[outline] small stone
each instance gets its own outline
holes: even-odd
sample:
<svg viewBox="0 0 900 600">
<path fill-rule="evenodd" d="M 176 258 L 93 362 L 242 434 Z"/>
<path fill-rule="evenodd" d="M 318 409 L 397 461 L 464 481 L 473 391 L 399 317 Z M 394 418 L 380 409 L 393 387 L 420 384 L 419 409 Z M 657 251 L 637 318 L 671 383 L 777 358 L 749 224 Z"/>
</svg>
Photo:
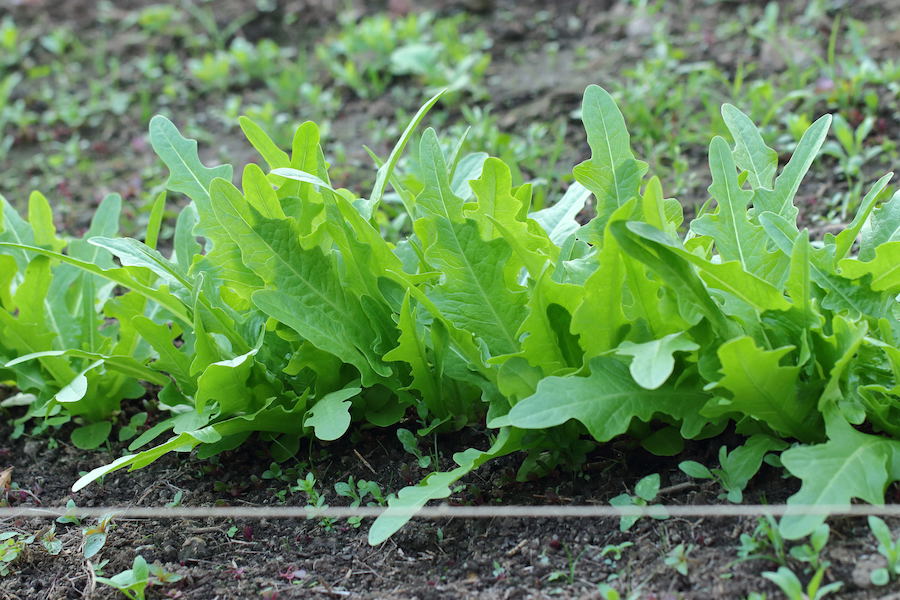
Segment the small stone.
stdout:
<svg viewBox="0 0 900 600">
<path fill-rule="evenodd" d="M 31 458 L 36 458 L 38 454 L 41 450 L 44 445 L 41 441 L 35 440 L 30 440 L 25 443 L 23 450 L 25 454 Z"/>
<path fill-rule="evenodd" d="M 874 586 L 870 579 L 872 571 L 885 566 L 885 562 L 883 558 L 879 556 L 870 556 L 862 556 L 856 563 L 852 572 L 852 580 L 854 585 L 862 589 L 867 589 Z"/>
<path fill-rule="evenodd" d="M 178 552 L 176 548 L 170 544 L 167 544 L 162 547 L 161 551 L 161 555 L 165 562 L 175 562 L 178 556 Z"/>
<path fill-rule="evenodd" d="M 202 558 L 208 554 L 208 549 L 206 541 L 203 539 L 197 536 L 186 539 L 182 545 L 179 554 L 179 560 L 183 562 L 192 559 Z"/>
</svg>

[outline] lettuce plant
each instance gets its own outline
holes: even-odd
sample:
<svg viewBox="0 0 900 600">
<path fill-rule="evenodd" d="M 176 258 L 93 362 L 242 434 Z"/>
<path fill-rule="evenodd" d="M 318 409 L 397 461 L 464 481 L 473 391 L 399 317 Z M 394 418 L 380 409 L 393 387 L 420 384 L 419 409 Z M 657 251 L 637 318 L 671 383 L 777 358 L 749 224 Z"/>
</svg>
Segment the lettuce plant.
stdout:
<svg viewBox="0 0 900 600">
<path fill-rule="evenodd" d="M 147 303 L 133 292 L 114 298 L 114 284 L 97 272 L 117 272 L 112 255 L 104 249 L 88 241 L 117 234 L 121 202 L 117 195 L 110 195 L 100 205 L 84 238 L 65 241 L 57 236 L 49 203 L 42 194 L 34 192 L 29 199 L 27 220 L 23 219 L 4 198 L 0 197 L 0 241 L 19 245 L 0 254 L 0 381 L 13 381 L 22 393 L 12 399 L 12 403 L 29 406 L 26 415 L 15 423 L 14 435 L 20 434 L 26 421 L 34 417 L 43 417 L 42 427 L 63 423 L 75 415 L 99 424 L 75 430 L 73 438 L 79 446 L 96 446 L 106 439 L 110 426 L 105 420 L 118 410 L 121 400 L 141 397 L 146 391 L 139 381 L 162 384 L 167 381 L 166 376 L 142 364 L 150 357 L 149 349 L 127 319 L 119 319 L 123 305 L 151 316 L 159 309 L 157 303 Z M 147 244 L 155 244 L 164 200 L 161 196 L 157 202 L 148 231 Z M 63 261 L 35 254 L 35 247 L 54 255 L 65 248 L 67 253 Z M 143 276 L 136 273 L 133 279 L 128 275 L 122 282 L 142 286 Z"/>
<path fill-rule="evenodd" d="M 510 167 L 494 157 L 444 152 L 436 131 L 425 129 L 416 148 L 418 189 L 406 188 L 393 171 L 409 140 L 437 96 L 420 110 L 380 168 L 368 198 L 332 186 L 315 123 L 301 124 L 287 154 L 248 118 L 240 125 L 266 165 L 246 164 L 236 187 L 232 165 L 204 166 L 195 145 L 162 116 L 150 123 L 150 141 L 170 172 L 167 188 L 192 200 L 177 221 L 173 253 L 168 257 L 139 241 L 94 234 L 87 241 L 121 266 L 78 258 L 32 239 L 0 241 L 0 251 L 18 258 L 15 272 L 69 266 L 131 290 L 110 314 L 135 331 L 147 353 L 124 354 L 162 383 L 158 405 L 171 414 L 132 442 L 130 454 L 87 474 L 74 485 L 76 490 L 116 468 L 141 468 L 168 452 L 198 449 L 201 456 L 236 447 L 254 432 L 274 441 L 282 456 L 296 450 L 302 437 L 337 440 L 356 422 L 385 427 L 407 418 L 420 421 L 419 436 L 480 424 L 490 431 L 490 445 L 454 454 L 455 468 L 429 474 L 419 485 L 402 488 L 370 530 L 371 543 L 383 542 L 429 500 L 447 497 L 454 482 L 495 457 L 521 451 L 526 455 L 520 477 L 560 464 L 577 465 L 594 445 L 627 434 L 655 453 L 677 454 L 685 439 L 711 438 L 730 426 L 749 439 L 772 439 L 785 468 L 803 482 L 791 504 L 848 504 L 854 497 L 878 504 L 888 483 L 899 479 L 900 271 L 900 196 L 885 200 L 889 174 L 874 184 L 845 230 L 815 241 L 796 225 L 795 195 L 825 140 L 831 118 L 825 115 L 809 127 L 783 169 L 749 118 L 730 104 L 721 110 L 733 142 L 715 136 L 710 145 L 711 197 L 716 202 L 682 230 L 682 210 L 633 154 L 623 116 L 610 95 L 595 85 L 585 91 L 582 113 L 592 156 L 574 168 L 575 185 L 552 207 L 531 213 L 531 187 L 513 186 Z M 390 184 L 400 200 L 412 230 L 395 243 L 386 241 L 379 227 L 380 205 Z M 781 520 L 782 534 L 800 538 L 819 527 L 823 517 L 795 514 Z M 591 199 L 595 215 L 585 225 L 576 219 Z M 169 439 L 148 448 L 163 433 Z M 740 486 L 753 475 L 742 471 Z"/>
</svg>

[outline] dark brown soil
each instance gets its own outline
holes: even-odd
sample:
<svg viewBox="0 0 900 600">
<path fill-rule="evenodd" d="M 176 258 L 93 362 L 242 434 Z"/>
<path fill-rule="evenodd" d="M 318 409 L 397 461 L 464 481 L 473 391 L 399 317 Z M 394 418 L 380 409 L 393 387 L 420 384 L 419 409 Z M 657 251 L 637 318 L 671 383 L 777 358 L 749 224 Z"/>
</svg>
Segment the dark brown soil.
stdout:
<svg viewBox="0 0 900 600">
<path fill-rule="evenodd" d="M 103 570 L 108 575 L 128 568 L 137 553 L 184 577 L 180 582 L 151 591 L 152 598 L 214 599 L 237 598 L 513 598 L 596 597 L 597 584 L 606 581 L 623 591 L 639 591 L 639 598 L 742 598 L 754 591 L 771 593 L 776 589 L 759 574 L 778 566 L 762 559 L 735 564 L 741 534 L 754 532 L 755 518 L 642 520 L 624 534 L 613 519 L 570 519 L 414 520 L 380 548 L 366 544 L 366 521 L 357 529 L 342 521 L 326 526 L 315 521 L 116 520 L 99 559 L 110 560 Z M 73 494 L 68 489 L 80 472 L 116 458 L 116 452 L 85 453 L 62 443 L 51 450 L 44 439 L 6 441 L 0 448 L 19 488 L 33 493 L 44 506 L 59 506 L 73 498 L 78 506 L 163 506 L 180 492 L 183 506 L 239 505 L 256 506 L 279 504 L 276 493 L 287 489 L 288 482 L 259 479 L 271 460 L 262 446 L 252 444 L 208 462 L 169 456 L 138 472 L 110 474 L 102 483 Z M 602 504 L 650 472 L 661 472 L 667 492 L 660 501 L 676 504 L 716 503 L 716 486 L 691 483 L 675 467 L 676 459 L 661 459 L 615 443 L 592 456 L 582 473 L 557 473 L 531 484 L 514 483 L 517 458 L 495 461 L 465 480 L 466 486 L 450 499 L 457 504 Z M 88 567 L 79 549 L 83 534 L 77 525 L 58 525 L 59 538 L 65 545 L 62 555 L 51 557 L 36 544 L 13 565 L 14 574 L 0 580 L 1 598 L 114 598 L 112 590 L 101 585 L 92 588 Z M 308 462 L 332 505 L 341 505 L 329 484 L 349 477 L 374 479 L 370 465 L 385 489 L 395 490 L 423 474 L 400 448 L 392 432 L 366 432 L 355 445 L 339 444 L 316 449 Z M 863 519 L 835 519 L 824 558 L 832 562 L 826 580 L 844 580 L 843 598 L 881 598 L 884 590 L 868 584 L 869 571 L 882 564 Z M 757 478 L 745 501 L 781 502 L 793 491 L 794 483 L 783 481 L 775 470 L 766 469 Z M 692 545 L 686 577 L 664 563 L 664 557 L 678 544 Z M 440 439 L 439 450 L 445 462 L 454 449 L 484 441 L 473 435 Z M 33 519 L 3 523 L 1 530 L 38 531 L 48 523 Z M 605 547 L 631 542 L 617 562 L 602 554 Z M 710 463 L 706 444 L 688 450 L 688 456 Z M 287 492 L 285 504 L 304 506 L 305 495 Z M 13 505 L 34 505 L 33 496 L 19 503 L 12 492 Z M 800 573 L 802 563 L 790 562 Z"/>
</svg>

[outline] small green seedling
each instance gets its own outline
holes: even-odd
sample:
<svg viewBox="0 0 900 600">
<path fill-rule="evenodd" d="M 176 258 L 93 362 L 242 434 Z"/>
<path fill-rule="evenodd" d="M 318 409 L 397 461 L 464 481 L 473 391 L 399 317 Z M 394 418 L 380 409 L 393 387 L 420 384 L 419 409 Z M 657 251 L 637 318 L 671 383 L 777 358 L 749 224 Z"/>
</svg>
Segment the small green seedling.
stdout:
<svg viewBox="0 0 900 600">
<path fill-rule="evenodd" d="M 834 582 L 824 586 L 821 585 L 825 570 L 824 566 L 820 567 L 812 577 L 804 590 L 800 580 L 792 570 L 783 566 L 776 572 L 763 572 L 763 576 L 777 585 L 789 600 L 819 600 L 830 594 L 839 590 L 843 586 L 843 582 Z"/>
<path fill-rule="evenodd" d="M 868 522 L 870 529 L 878 542 L 878 551 L 887 561 L 887 567 L 873 570 L 870 576 L 872 583 L 879 586 L 885 585 L 890 581 L 900 576 L 900 538 L 894 539 L 888 526 L 882 519 L 874 516 L 868 516 Z"/>
<path fill-rule="evenodd" d="M 131 417 L 127 425 L 121 427 L 118 433 L 118 438 L 120 442 L 129 440 L 136 436 L 141 427 L 146 423 L 149 414 L 145 412 L 140 412 Z"/>
<path fill-rule="evenodd" d="M 281 479 L 284 473 L 280 466 L 277 462 L 272 462 L 267 470 L 266 470 L 261 474 L 262 479 Z"/>
<path fill-rule="evenodd" d="M 613 506 L 619 506 L 623 507 L 632 506 L 645 507 L 650 505 L 649 503 L 656 499 L 659 491 L 660 483 L 660 478 L 659 474 L 651 474 L 638 481 L 634 488 L 635 494 L 631 495 L 626 493 L 621 494 L 609 500 L 609 503 Z M 620 518 L 620 530 L 624 532 L 628 530 L 637 522 L 640 517 L 633 515 L 627 515 Z M 666 519 L 667 515 L 654 515 L 653 518 L 658 519 Z"/>
<path fill-rule="evenodd" d="M 365 502 L 368 497 L 372 500 L 366 503 L 369 506 L 383 506 L 387 503 L 380 487 L 376 482 L 361 479 L 356 482 L 351 475 L 346 482 L 337 482 L 334 487 L 336 493 L 340 496 L 351 499 L 350 507 L 359 507 Z M 350 517 L 347 522 L 354 527 L 359 527 L 361 521 L 361 517 Z"/>
<path fill-rule="evenodd" d="M 41 534 L 40 541 L 42 545 L 50 555 L 55 556 L 59 554 L 62 550 L 63 546 L 62 542 L 56 536 L 56 525 L 54 522 L 49 528 Z"/>
<path fill-rule="evenodd" d="M 104 576 L 105 568 L 109 562 L 109 559 L 103 559 L 98 562 L 94 563 L 89 563 L 93 571 L 95 576 Z"/>
<path fill-rule="evenodd" d="M 688 576 L 689 564 L 689 555 L 694 549 L 693 543 L 686 546 L 683 544 L 679 544 L 668 553 L 664 559 L 664 563 L 668 566 L 674 569 L 680 574 L 684 576 Z"/>
<path fill-rule="evenodd" d="M 61 541 L 56 538 L 56 527 L 54 522 L 50 527 L 35 534 L 27 534 L 16 531 L 10 531 L 0 532 L 0 577 L 10 574 L 10 565 L 18 559 L 25 552 L 26 547 L 38 539 L 46 552 L 52 556 L 56 556 L 62 551 L 63 545 Z"/>
<path fill-rule="evenodd" d="M 28 544 L 34 541 L 35 536 L 31 535 L 27 535 L 14 531 L 8 531 L 0 533 L 0 577 L 8 575 L 10 571 L 10 566 L 23 552 Z"/>
<path fill-rule="evenodd" d="M 810 535 L 809 543 L 792 547 L 789 552 L 790 556 L 804 563 L 808 563 L 812 570 L 817 571 L 821 568 L 825 568 L 829 565 L 828 561 L 823 561 L 821 557 L 821 553 L 828 541 L 830 529 L 828 525 L 823 523 Z"/>
<path fill-rule="evenodd" d="M 767 453 L 774 450 L 782 450 L 788 446 L 785 442 L 766 435 L 754 435 L 743 445 L 728 453 L 726 445 L 719 448 L 719 456 L 720 468 L 709 469 L 696 461 L 684 461 L 679 464 L 679 469 L 691 477 L 699 479 L 711 479 L 717 481 L 725 491 L 719 498 L 727 498 L 730 502 L 739 503 L 743 500 L 743 491 L 749 481 L 758 471 Z"/>
<path fill-rule="evenodd" d="M 577 555 L 573 554 L 568 545 L 564 545 L 563 547 L 567 557 L 567 569 L 554 571 L 549 574 L 547 578 L 549 582 L 565 579 L 566 583 L 571 586 L 574 583 L 577 564 L 587 549 L 583 549 Z"/>
<path fill-rule="evenodd" d="M 167 571 L 158 565 L 148 565 L 146 561 L 142 556 L 138 555 L 134 559 L 132 568 L 124 571 L 110 578 L 100 577 L 95 578 L 97 582 L 110 586 L 118 590 L 130 600 L 145 600 L 145 589 L 152 585 L 159 585 L 176 582 L 181 579 L 181 576 Z"/>
<path fill-rule="evenodd" d="M 398 439 L 407 453 L 414 455 L 417 459 L 418 464 L 420 468 L 425 469 L 429 468 L 432 463 L 432 457 L 427 455 L 422 454 L 418 447 L 416 437 L 408 430 L 400 427 L 396 434 Z"/>
<path fill-rule="evenodd" d="M 182 502 L 183 496 L 183 491 L 177 490 L 172 500 L 166 503 L 165 506 L 172 508 L 180 506 Z"/>
<path fill-rule="evenodd" d="M 107 540 L 108 532 L 111 527 L 112 514 L 99 519 L 95 526 L 83 529 L 83 540 L 82 551 L 85 559 L 90 559 L 101 551 Z"/>
<path fill-rule="evenodd" d="M 634 590 L 624 595 L 610 585 L 605 583 L 598 584 L 598 592 L 603 600 L 637 600 L 641 597 L 640 593 L 640 589 Z"/>
<path fill-rule="evenodd" d="M 57 518 L 55 522 L 62 524 L 68 524 L 81 525 L 81 519 L 76 516 L 69 514 L 71 510 L 77 508 L 76 504 L 73 499 L 69 499 L 66 504 L 67 511 L 64 515 Z"/>
<path fill-rule="evenodd" d="M 840 113 L 835 113 L 833 120 L 834 131 L 837 141 L 827 141 L 822 148 L 822 152 L 837 159 L 839 164 L 836 171 L 844 175 L 848 181 L 849 189 L 841 206 L 841 218 L 845 219 L 849 211 L 858 207 L 858 201 L 861 196 L 863 181 L 863 166 L 881 153 L 883 149 L 881 145 L 867 145 L 863 143 L 871 132 L 875 123 L 874 117 L 870 116 L 864 119 L 855 129 L 842 117 Z"/>
<path fill-rule="evenodd" d="M 315 476 L 312 472 L 308 472 L 305 478 L 298 478 L 296 485 L 290 487 L 290 492 L 302 492 L 307 498 L 307 509 L 311 511 L 328 508 L 325 498 L 325 494 L 319 492 L 316 487 L 317 481 Z M 324 518 L 319 522 L 326 530 L 330 530 L 334 523 L 334 519 L 328 518 Z"/>
<path fill-rule="evenodd" d="M 739 558 L 731 563 L 733 565 L 741 562 L 760 559 L 767 560 L 783 566 L 787 565 L 787 552 L 784 539 L 779 531 L 778 524 L 772 516 L 768 515 L 759 518 L 757 527 L 752 534 L 740 534 L 740 546 L 737 553 Z"/>
<path fill-rule="evenodd" d="M 614 563 L 620 560 L 625 550 L 635 544 L 630 541 L 626 541 L 619 544 L 609 544 L 604 547 L 599 554 L 599 558 L 603 558 L 609 562 Z"/>
</svg>

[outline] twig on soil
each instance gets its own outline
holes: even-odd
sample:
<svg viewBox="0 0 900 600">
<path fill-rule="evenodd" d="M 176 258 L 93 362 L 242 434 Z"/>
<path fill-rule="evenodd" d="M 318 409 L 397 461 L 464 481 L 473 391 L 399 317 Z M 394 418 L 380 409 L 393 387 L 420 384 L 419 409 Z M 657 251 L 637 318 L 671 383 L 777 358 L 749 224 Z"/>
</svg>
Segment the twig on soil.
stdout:
<svg viewBox="0 0 900 600">
<path fill-rule="evenodd" d="M 189 527 L 186 531 L 192 534 L 219 533 L 222 533 L 222 530 L 220 526 L 210 526 L 206 527 Z"/>
<path fill-rule="evenodd" d="M 357 457 L 374 475 L 378 474 L 377 472 L 367 460 L 354 448 L 353 452 Z"/>
<path fill-rule="evenodd" d="M 388 551 L 380 554 L 380 559 L 378 564 L 383 565 L 394 552 L 396 550 L 400 550 L 396 544 L 393 540 L 389 540 L 391 547 Z M 402 549 L 401 551 L 400 551 L 402 556 Z"/>
<path fill-rule="evenodd" d="M 357 569 L 356 574 L 369 574 L 373 575 L 379 579 L 385 579 L 379 572 L 375 570 L 363 561 L 357 560 L 356 562 L 364 566 L 366 569 Z"/>
<path fill-rule="evenodd" d="M 346 597 L 351 595 L 351 592 L 343 590 L 339 590 L 327 589 L 320 587 L 316 588 L 310 588 L 309 591 L 312 592 L 324 594 L 332 596 L 341 597 Z"/>
<path fill-rule="evenodd" d="M 532 497 L 540 499 L 551 502 L 564 503 L 570 503 L 574 500 L 568 497 L 560 496 L 553 494 L 548 495 L 544 494 L 532 494 Z"/>
<path fill-rule="evenodd" d="M 253 545 L 257 543 L 253 541 L 240 540 L 232 538 L 226 538 L 229 544 L 238 545 Z"/>
<path fill-rule="evenodd" d="M 689 481 L 672 485 L 658 489 L 657 496 L 672 494 L 683 490 L 697 488 L 698 486 L 696 482 Z"/>
<path fill-rule="evenodd" d="M 139 497 L 135 500 L 134 505 L 140 505 L 143 501 L 149 494 L 155 490 L 160 482 L 157 481 L 153 484 L 149 485 Z"/>
<path fill-rule="evenodd" d="M 527 544 L 528 540 L 526 539 L 521 539 L 515 547 L 506 552 L 506 557 L 512 557 L 519 553 L 520 550 Z"/>
<path fill-rule="evenodd" d="M 185 558 L 183 562 L 186 563 L 202 563 L 210 565 L 215 565 L 217 566 L 221 564 L 220 562 L 212 561 L 203 559 L 195 558 Z"/>
</svg>

